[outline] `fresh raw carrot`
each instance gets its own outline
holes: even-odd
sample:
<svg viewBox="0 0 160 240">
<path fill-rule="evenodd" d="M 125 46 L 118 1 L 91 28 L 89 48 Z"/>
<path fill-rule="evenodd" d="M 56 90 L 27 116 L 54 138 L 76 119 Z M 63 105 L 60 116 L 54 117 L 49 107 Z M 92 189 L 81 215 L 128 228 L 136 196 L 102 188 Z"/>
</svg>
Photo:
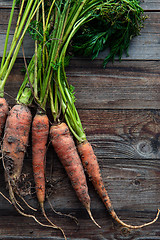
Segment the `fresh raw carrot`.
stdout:
<svg viewBox="0 0 160 240">
<path fill-rule="evenodd" d="M 28 144 L 28 140 L 32 116 L 30 112 L 29 108 L 23 105 L 15 105 L 10 111 L 7 118 L 5 128 L 3 141 L 2 146 L 2 153 L 5 170 L 6 175 L 7 179 L 6 180 L 10 179 L 12 183 L 16 182 L 19 178 L 20 177 L 23 164 L 23 161 L 26 150 L 26 148 Z"/>
<path fill-rule="evenodd" d="M 34 178 L 36 190 L 37 198 L 41 207 L 43 215 L 47 220 L 53 227 L 54 228 L 59 229 L 62 233 L 65 239 L 66 239 L 65 233 L 64 233 L 63 229 L 62 229 L 54 224 L 52 222 L 47 216 L 45 212 L 44 206 L 45 196 L 45 164 L 46 146 L 48 138 L 49 130 L 49 120 L 46 114 L 39 112 L 35 115 L 35 116 L 33 120 L 32 127 L 32 159 Z"/>
<path fill-rule="evenodd" d="M 86 209 L 94 223 L 99 227 L 100 227 L 95 221 L 92 216 L 91 214 L 90 207 L 90 198 L 88 194 L 88 189 L 84 172 L 83 167 L 76 148 L 73 139 L 67 126 L 65 123 L 63 123 L 56 125 L 52 125 L 50 131 L 50 135 L 53 147 L 66 171 L 69 177 L 73 187 L 79 199 L 82 203 Z"/>
<path fill-rule="evenodd" d="M 158 208 L 158 212 L 154 220 L 150 222 L 146 223 L 142 225 L 137 226 L 133 226 L 125 223 L 119 219 L 113 208 L 109 197 L 104 185 L 100 171 L 99 165 L 95 154 L 94 153 L 93 149 L 90 143 L 87 140 L 79 144 L 78 145 L 78 151 L 81 157 L 81 158 L 83 165 L 87 172 L 91 180 L 94 187 L 98 193 L 100 197 L 104 203 L 109 213 L 112 217 L 115 220 L 123 226 L 129 228 L 135 229 L 144 227 L 154 223 L 158 218 L 159 213 L 159 209 Z"/>
<path fill-rule="evenodd" d="M 6 102 L 5 98 L 0 98 L 0 135 L 1 137 L 2 133 L 5 123 L 8 113 L 9 110 L 7 100 Z"/>
<path fill-rule="evenodd" d="M 46 146 L 48 138 L 49 130 L 49 121 L 47 115 L 42 113 L 37 113 L 34 118 L 32 124 L 32 159 L 33 169 L 35 184 L 36 192 L 38 200 L 41 206 L 43 206 L 45 198 L 45 164 Z"/>
</svg>

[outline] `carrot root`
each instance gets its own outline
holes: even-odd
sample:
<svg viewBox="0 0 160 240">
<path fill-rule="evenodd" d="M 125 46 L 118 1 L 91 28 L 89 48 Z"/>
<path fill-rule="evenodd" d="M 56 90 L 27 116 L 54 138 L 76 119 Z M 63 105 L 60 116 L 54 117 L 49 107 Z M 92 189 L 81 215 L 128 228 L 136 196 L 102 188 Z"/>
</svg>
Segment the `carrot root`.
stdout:
<svg viewBox="0 0 160 240">
<path fill-rule="evenodd" d="M 90 198 L 88 193 L 88 189 L 86 179 L 81 161 L 80 159 L 72 137 L 70 134 L 69 129 L 65 123 L 63 121 L 63 123 L 56 125 L 52 125 L 50 130 L 50 134 L 51 140 L 53 147 L 66 171 L 73 187 L 77 195 L 77 196 L 88 212 L 92 220 L 93 220 L 93 218 L 90 212 Z M 100 226 L 94 220 L 93 222 L 96 223 L 96 226 Z"/>
<path fill-rule="evenodd" d="M 46 147 L 49 131 L 49 120 L 46 114 L 38 112 L 35 116 L 33 120 L 32 127 L 32 160 L 34 177 L 36 192 L 37 198 L 41 207 L 43 215 L 48 222 L 50 223 L 53 228 L 58 229 L 61 231 L 65 239 L 66 240 L 66 237 L 64 232 L 63 229 L 56 225 L 50 220 L 46 214 L 44 207 L 45 195 L 45 165 Z"/>
<path fill-rule="evenodd" d="M 36 212 L 38 210 L 29 205 L 23 197 L 19 194 L 17 194 L 20 199 L 21 197 L 21 200 L 25 203 L 27 207 Z"/>
<path fill-rule="evenodd" d="M 60 212 L 58 212 L 53 208 L 52 204 L 49 199 L 47 196 L 47 198 L 48 202 L 51 208 L 54 213 L 61 216 L 65 216 L 70 218 L 74 220 L 74 221 L 78 226 L 79 222 L 78 224 L 78 219 L 75 217 L 69 214 L 65 214 Z"/>
<path fill-rule="evenodd" d="M 94 219 L 91 212 L 90 208 L 86 209 L 91 219 L 95 224 L 98 228 L 102 228 L 101 227 Z"/>
<path fill-rule="evenodd" d="M 0 191 L 0 195 L 5 199 L 11 204 L 13 203 L 1 192 Z"/>
<path fill-rule="evenodd" d="M 46 114 L 42 114 L 38 113 L 40 114 L 36 114 L 33 120 L 32 125 L 32 161 L 34 177 L 36 192 L 37 198 L 39 202 L 39 203 L 43 203 L 45 200 L 45 161 L 46 151 L 46 147 L 49 131 L 49 120 Z"/>
<path fill-rule="evenodd" d="M 5 168 L 5 173 L 6 181 L 8 181 L 8 177 L 15 185 L 16 182 L 19 178 L 20 177 L 23 164 L 23 161 L 26 150 L 28 144 L 28 140 L 30 128 L 31 121 L 32 117 L 30 111 L 27 106 L 19 105 L 15 105 L 10 111 L 7 118 L 6 122 L 5 129 L 2 146 L 2 152 L 3 160 Z"/>
<path fill-rule="evenodd" d="M 104 185 L 100 171 L 99 165 L 97 159 L 97 158 L 94 153 L 93 149 L 91 145 L 88 141 L 84 141 L 83 143 L 78 144 L 77 148 L 81 158 L 82 162 L 82 163 L 90 178 L 95 189 L 98 193 L 103 202 L 112 218 L 117 222 L 123 226 L 132 229 L 136 229 L 140 228 L 153 224 L 158 218 L 160 210 L 158 209 L 157 215 L 156 216 L 154 220 L 150 222 L 137 226 L 130 225 L 125 223 L 121 220 L 119 218 L 115 212 L 113 208 L 109 197 Z"/>
<path fill-rule="evenodd" d="M 46 214 L 44 207 L 44 203 L 41 202 L 40 204 L 42 211 L 43 214 L 46 219 L 53 227 L 53 228 L 58 229 L 62 232 L 63 235 L 65 240 L 67 240 L 66 236 L 62 228 L 56 225 L 50 220 Z"/>
<path fill-rule="evenodd" d="M 64 237 L 65 240 L 67 240 L 66 235 L 65 237 L 64 231 L 60 228 L 53 224 L 49 225 L 41 223 L 34 215 L 28 214 L 27 214 L 23 212 L 18 208 L 16 202 L 17 204 L 16 198 L 15 198 L 13 189 L 11 184 L 9 180 L 8 179 L 9 187 L 9 193 L 11 200 L 12 203 L 15 208 L 19 214 L 20 214 L 25 217 L 33 218 L 35 221 L 36 222 L 41 226 L 46 227 L 57 229 L 59 229 L 62 233 Z"/>
<path fill-rule="evenodd" d="M 155 218 L 151 221 L 147 223 L 141 225 L 137 225 L 137 227 L 135 224 L 135 226 L 127 224 L 122 221 L 117 217 L 119 216 L 116 216 L 115 220 L 120 224 L 125 227 L 132 229 L 137 229 L 145 227 L 150 225 L 156 222 L 159 216 L 160 212 L 159 208 L 158 210 L 157 208 L 157 213 Z"/>
</svg>

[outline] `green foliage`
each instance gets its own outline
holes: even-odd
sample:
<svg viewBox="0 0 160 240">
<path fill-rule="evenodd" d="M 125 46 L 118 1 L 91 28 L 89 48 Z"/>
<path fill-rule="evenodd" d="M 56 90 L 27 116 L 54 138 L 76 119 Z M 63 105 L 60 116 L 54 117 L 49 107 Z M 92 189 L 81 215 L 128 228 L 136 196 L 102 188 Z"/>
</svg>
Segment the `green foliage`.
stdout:
<svg viewBox="0 0 160 240">
<path fill-rule="evenodd" d="M 93 59 L 97 57 L 100 51 L 102 51 L 107 48 L 110 50 L 104 61 L 104 67 L 110 60 L 114 61 L 116 54 L 121 59 L 123 53 L 127 52 L 131 39 L 139 34 L 141 29 L 143 26 L 144 17 L 143 14 L 143 9 L 139 6 L 139 2 L 136 0 L 109 0 L 103 2 L 96 10 L 95 14 L 94 19 L 83 26 L 81 28 L 77 33 L 74 38 L 72 43 L 75 54 L 82 55 L 89 57 Z"/>
<path fill-rule="evenodd" d="M 33 20 L 30 24 L 29 28 L 28 29 L 29 34 L 32 36 L 32 39 L 37 40 L 41 42 L 43 41 L 43 27 L 42 22 L 38 22 L 35 20 Z"/>
<path fill-rule="evenodd" d="M 51 66 L 54 71 L 58 71 L 56 70 L 60 67 L 58 66 L 61 66 L 61 63 L 53 62 L 50 63 Z"/>
<path fill-rule="evenodd" d="M 69 93 L 73 103 L 75 103 L 76 100 L 75 95 L 75 90 L 74 92 L 75 88 L 73 85 L 70 85 L 68 89 Z"/>
<path fill-rule="evenodd" d="M 70 66 L 69 65 L 71 57 L 70 55 L 66 55 L 64 59 L 64 67 Z"/>
<path fill-rule="evenodd" d="M 44 34 L 47 40 L 46 44 L 45 42 L 45 47 L 46 45 L 49 50 L 51 40 L 50 37 L 52 36 L 50 36 L 52 28 L 51 27 L 52 22 L 50 19 L 50 22 L 47 27 L 44 33 L 42 18 L 42 7 L 40 7 L 39 10 L 39 19 L 37 22 L 35 19 L 31 21 L 30 25 L 28 29 L 28 31 L 31 36 L 33 40 L 38 40 L 38 44 L 39 43 L 43 44 L 44 38 Z M 50 6 L 51 2 L 49 1 L 46 1 L 44 2 L 45 14 L 47 17 L 48 13 Z"/>
</svg>

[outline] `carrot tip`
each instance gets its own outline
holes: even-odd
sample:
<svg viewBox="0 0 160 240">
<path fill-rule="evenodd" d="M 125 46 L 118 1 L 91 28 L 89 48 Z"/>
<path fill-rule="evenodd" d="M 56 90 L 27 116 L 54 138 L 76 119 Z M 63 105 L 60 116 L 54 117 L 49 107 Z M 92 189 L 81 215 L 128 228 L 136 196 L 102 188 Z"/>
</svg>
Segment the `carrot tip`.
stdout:
<svg viewBox="0 0 160 240">
<path fill-rule="evenodd" d="M 40 206 L 43 211 L 44 208 L 44 202 L 39 202 Z"/>
<path fill-rule="evenodd" d="M 13 203 L 1 192 L 0 191 L 0 195 L 5 199 L 11 204 Z"/>
<path fill-rule="evenodd" d="M 94 219 L 90 210 L 91 209 L 87 209 L 87 211 L 91 219 L 95 224 L 97 227 L 101 228 L 101 227 Z"/>
<path fill-rule="evenodd" d="M 127 224 L 122 221 L 117 217 L 115 220 L 123 226 L 131 229 L 139 229 L 150 225 L 156 222 L 158 218 L 160 213 L 160 209 L 157 209 L 157 213 L 155 218 L 150 222 L 140 225 L 136 226 L 130 225 Z"/>
</svg>

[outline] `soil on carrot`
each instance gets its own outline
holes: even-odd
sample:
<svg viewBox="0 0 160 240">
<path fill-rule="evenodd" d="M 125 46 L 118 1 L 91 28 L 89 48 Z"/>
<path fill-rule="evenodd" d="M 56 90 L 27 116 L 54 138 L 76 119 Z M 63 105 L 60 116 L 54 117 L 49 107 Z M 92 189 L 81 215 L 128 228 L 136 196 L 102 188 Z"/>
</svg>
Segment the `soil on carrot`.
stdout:
<svg viewBox="0 0 160 240">
<path fill-rule="evenodd" d="M 19 194 L 19 195 L 24 197 L 29 195 L 32 196 L 32 192 L 33 180 L 30 173 L 22 173 L 19 180 L 16 185 L 17 190 Z"/>
</svg>

